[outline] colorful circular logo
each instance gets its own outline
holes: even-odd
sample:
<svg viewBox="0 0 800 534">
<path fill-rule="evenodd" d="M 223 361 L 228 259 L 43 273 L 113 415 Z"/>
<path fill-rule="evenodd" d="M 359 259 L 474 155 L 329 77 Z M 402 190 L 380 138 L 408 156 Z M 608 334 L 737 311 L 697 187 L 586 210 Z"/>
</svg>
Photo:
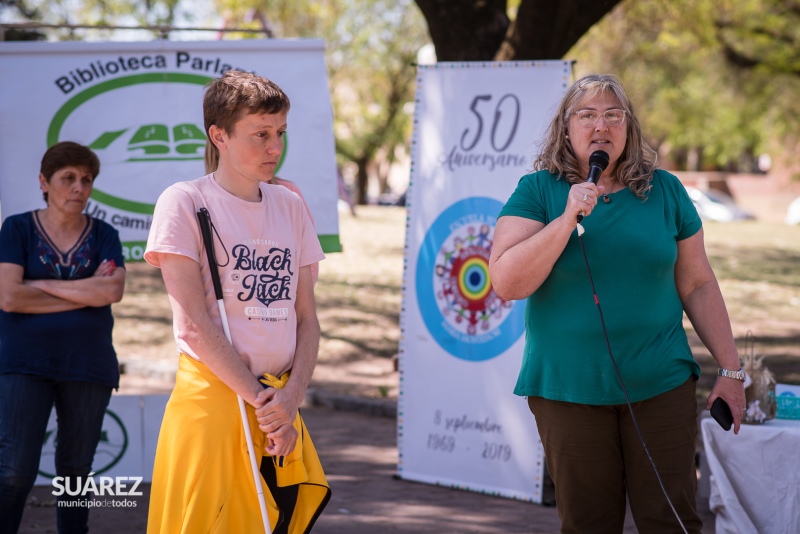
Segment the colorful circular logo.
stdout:
<svg viewBox="0 0 800 534">
<path fill-rule="evenodd" d="M 489 273 L 489 261 L 496 219 L 503 205 L 499 201 L 485 197 L 471 197 L 457 202 L 440 214 L 428 231 L 421 247 L 417 265 L 416 277 L 417 297 L 423 319 L 430 333 L 443 349 L 455 357 L 469 361 L 484 361 L 497 356 L 506 351 L 524 332 L 524 304 L 500 299 L 493 290 Z"/>
</svg>

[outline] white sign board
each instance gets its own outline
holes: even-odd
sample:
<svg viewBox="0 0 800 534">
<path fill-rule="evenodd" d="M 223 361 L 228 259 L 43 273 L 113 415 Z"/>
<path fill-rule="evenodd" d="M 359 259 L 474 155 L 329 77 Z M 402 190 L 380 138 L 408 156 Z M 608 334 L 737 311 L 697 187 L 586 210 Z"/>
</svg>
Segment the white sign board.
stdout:
<svg viewBox="0 0 800 534">
<path fill-rule="evenodd" d="M 203 156 L 206 137 L 203 123 L 202 100 L 205 84 L 232 68 L 254 72 L 275 81 L 291 99 L 285 152 L 277 171 L 279 177 L 293 181 L 300 187 L 315 219 L 317 231 L 325 251 L 339 251 L 336 168 L 331 106 L 324 56 L 324 43 L 320 40 L 247 40 L 207 42 L 76 43 L 0 43 L 0 125 L 0 196 L 3 217 L 45 206 L 37 183 L 41 159 L 46 149 L 58 141 L 72 140 L 92 147 L 101 160 L 101 170 L 86 212 L 104 220 L 119 230 L 126 259 L 141 261 L 156 199 L 169 184 L 204 176 Z"/>
<path fill-rule="evenodd" d="M 544 62 L 446 63 L 418 68 L 407 234 L 399 363 L 401 380 L 398 410 L 399 477 L 536 502 L 542 499 L 543 452 L 534 420 L 525 399 L 512 394 L 520 366 L 524 342 L 524 302 L 501 301 L 493 291 L 489 277 L 488 263 L 497 215 L 521 177 L 530 170 L 536 142 L 540 140 L 559 101 L 568 87 L 571 71 L 570 62 L 552 61 Z"/>
</svg>

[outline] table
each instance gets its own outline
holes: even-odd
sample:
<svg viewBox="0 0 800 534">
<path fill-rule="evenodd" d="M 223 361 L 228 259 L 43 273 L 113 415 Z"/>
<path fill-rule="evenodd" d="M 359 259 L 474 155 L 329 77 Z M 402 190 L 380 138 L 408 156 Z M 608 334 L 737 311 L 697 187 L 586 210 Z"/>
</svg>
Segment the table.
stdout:
<svg viewBox="0 0 800 534">
<path fill-rule="evenodd" d="M 712 418 L 705 418 L 700 422 L 706 457 L 710 470 L 710 488 L 709 507 L 716 515 L 716 534 L 797 534 L 800 530 L 800 420 L 786 420 L 774 419 L 761 425 L 741 425 L 739 435 L 724 431 Z"/>
</svg>

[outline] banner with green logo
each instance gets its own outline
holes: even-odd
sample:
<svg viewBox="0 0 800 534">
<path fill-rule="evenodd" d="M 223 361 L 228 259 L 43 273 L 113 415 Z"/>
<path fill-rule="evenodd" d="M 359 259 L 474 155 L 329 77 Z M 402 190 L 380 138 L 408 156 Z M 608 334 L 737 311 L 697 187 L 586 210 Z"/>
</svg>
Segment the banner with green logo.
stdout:
<svg viewBox="0 0 800 534">
<path fill-rule="evenodd" d="M 38 185 L 39 162 L 47 147 L 65 139 L 91 146 L 101 160 L 101 170 L 85 212 L 111 224 L 119 231 L 127 260 L 141 261 L 152 218 L 154 205 L 161 192 L 174 182 L 194 179 L 204 175 L 203 155 L 206 138 L 203 125 L 202 100 L 205 83 L 231 69 L 251 71 L 274 81 L 289 95 L 292 105 L 288 120 L 286 148 L 276 175 L 299 185 L 315 219 L 317 233 L 326 252 L 339 251 L 336 172 L 331 104 L 324 57 L 323 40 L 245 40 L 241 41 L 104 43 L 65 42 L 61 43 L 0 43 L 0 172 L 0 202 L 3 217 L 45 206 Z"/>
</svg>

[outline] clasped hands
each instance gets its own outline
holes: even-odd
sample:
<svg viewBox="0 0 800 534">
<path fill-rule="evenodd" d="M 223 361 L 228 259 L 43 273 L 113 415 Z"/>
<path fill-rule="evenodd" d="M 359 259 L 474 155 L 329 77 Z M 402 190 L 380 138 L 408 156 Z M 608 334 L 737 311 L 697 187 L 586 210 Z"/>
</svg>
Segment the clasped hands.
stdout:
<svg viewBox="0 0 800 534">
<path fill-rule="evenodd" d="M 267 441 L 266 452 L 273 456 L 286 456 L 294 450 L 298 436 L 297 432 L 293 425 L 298 413 L 298 409 L 303 399 L 287 389 L 267 388 L 259 392 L 253 404 L 260 430 L 266 434 Z"/>
</svg>

